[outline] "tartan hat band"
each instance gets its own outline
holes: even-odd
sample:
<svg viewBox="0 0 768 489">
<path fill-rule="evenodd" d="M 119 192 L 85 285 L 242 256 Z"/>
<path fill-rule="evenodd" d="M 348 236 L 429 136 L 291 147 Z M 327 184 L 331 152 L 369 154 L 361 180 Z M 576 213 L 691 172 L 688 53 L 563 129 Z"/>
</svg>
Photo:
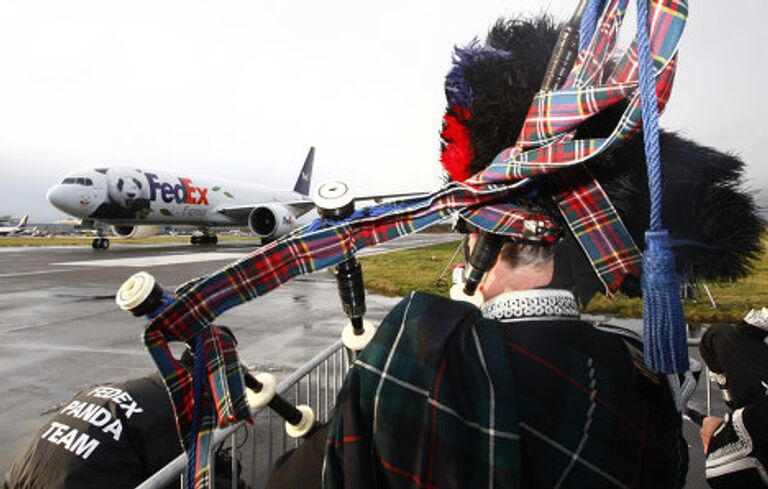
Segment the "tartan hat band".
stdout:
<svg viewBox="0 0 768 489">
<path fill-rule="evenodd" d="M 533 213 L 513 203 L 501 203 L 488 205 L 475 209 L 466 209 L 459 212 L 459 216 L 473 226 L 483 231 L 504 236 L 516 241 L 533 242 L 544 244 L 552 244 L 557 242 L 562 231 L 562 227 L 547 215 Z"/>
</svg>

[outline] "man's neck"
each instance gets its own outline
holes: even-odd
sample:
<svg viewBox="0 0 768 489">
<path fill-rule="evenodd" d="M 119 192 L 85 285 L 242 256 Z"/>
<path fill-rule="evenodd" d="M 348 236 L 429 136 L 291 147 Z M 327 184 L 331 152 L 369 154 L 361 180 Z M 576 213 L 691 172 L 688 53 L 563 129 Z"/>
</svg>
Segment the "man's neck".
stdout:
<svg viewBox="0 0 768 489">
<path fill-rule="evenodd" d="M 520 266 L 514 269 L 510 270 L 507 276 L 508 282 L 508 286 L 504 288 L 505 292 L 533 289 L 542 287 L 547 285 L 551 282 L 552 274 L 552 270 L 539 266 L 529 266 Z"/>
</svg>

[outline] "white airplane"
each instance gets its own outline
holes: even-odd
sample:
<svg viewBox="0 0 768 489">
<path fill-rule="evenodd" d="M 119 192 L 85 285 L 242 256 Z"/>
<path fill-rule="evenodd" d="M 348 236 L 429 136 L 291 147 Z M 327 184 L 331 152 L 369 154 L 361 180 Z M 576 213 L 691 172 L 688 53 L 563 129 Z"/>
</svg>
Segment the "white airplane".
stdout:
<svg viewBox="0 0 768 489">
<path fill-rule="evenodd" d="M 26 213 L 20 220 L 16 226 L 6 226 L 0 227 L 0 236 L 12 235 L 20 233 L 26 228 L 29 216 Z"/>
<path fill-rule="evenodd" d="M 122 167 L 99 168 L 83 170 L 67 175 L 61 183 L 48 190 L 47 197 L 50 203 L 63 212 L 81 219 L 83 226 L 96 227 L 100 236 L 92 240 L 93 249 L 108 249 L 109 243 L 98 223 L 107 223 L 117 235 L 130 238 L 147 237 L 158 233 L 161 226 L 193 226 L 201 230 L 202 234 L 194 234 L 191 239 L 192 244 L 216 244 L 217 236 L 210 230 L 217 227 L 247 227 L 264 243 L 285 235 L 309 221 L 313 214 L 306 214 L 316 207 L 309 195 L 314 154 L 314 146 L 309 151 L 293 190 L 281 190 L 247 183 L 207 178 L 199 178 L 160 171 Z M 396 194 L 360 198 L 354 200 L 365 200 L 408 196 L 417 194 Z"/>
<path fill-rule="evenodd" d="M 87 169 L 68 174 L 59 184 L 49 189 L 47 195 L 49 202 L 59 210 L 82 220 L 82 225 L 99 228 L 101 223 L 110 224 L 115 235 L 131 238 L 149 237 L 158 233 L 161 226 L 182 225 L 198 227 L 203 233 L 192 235 L 192 244 L 215 244 L 218 238 L 210 229 L 219 227 L 248 226 L 254 234 L 264 241 L 276 239 L 298 227 L 297 220 L 314 207 L 309 192 L 315 150 L 311 147 L 292 191 L 274 189 L 259 185 L 218 179 L 200 178 L 160 171 L 127 167 L 110 167 Z M 92 240 L 93 249 L 108 249 L 110 242 L 103 234 L 103 227 L 98 237 Z"/>
</svg>

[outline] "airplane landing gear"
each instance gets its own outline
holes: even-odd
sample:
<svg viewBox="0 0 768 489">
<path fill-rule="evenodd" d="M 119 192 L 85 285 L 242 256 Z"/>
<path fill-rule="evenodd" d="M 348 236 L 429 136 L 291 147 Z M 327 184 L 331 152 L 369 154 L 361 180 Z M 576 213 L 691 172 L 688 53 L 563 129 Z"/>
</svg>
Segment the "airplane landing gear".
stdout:
<svg viewBox="0 0 768 489">
<path fill-rule="evenodd" d="M 215 245 L 218 241 L 218 237 L 215 235 L 205 234 L 200 235 L 192 235 L 190 239 L 191 244 L 196 245 Z"/>
<path fill-rule="evenodd" d="M 106 250 L 109 248 L 110 244 L 110 240 L 107 238 L 94 238 L 92 241 L 92 248 L 96 250 L 101 249 Z"/>
</svg>

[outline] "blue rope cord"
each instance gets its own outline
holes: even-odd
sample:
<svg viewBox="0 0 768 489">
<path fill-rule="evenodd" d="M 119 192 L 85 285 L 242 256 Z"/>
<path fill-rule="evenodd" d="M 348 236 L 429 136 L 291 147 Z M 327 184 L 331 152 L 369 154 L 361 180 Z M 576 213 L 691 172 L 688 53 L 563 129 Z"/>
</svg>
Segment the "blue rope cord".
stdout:
<svg viewBox="0 0 768 489">
<path fill-rule="evenodd" d="M 656 372 L 669 373 L 683 373 L 689 368 L 684 314 L 680 297 L 680 290 L 675 268 L 674 256 L 667 231 L 662 228 L 662 191 L 661 168 L 658 128 L 658 104 L 651 48 L 649 40 L 648 7 L 649 0 L 637 0 L 637 44 L 640 94 L 643 125 L 643 133 L 647 165 L 650 199 L 650 229 L 645 233 L 646 249 L 644 254 L 642 284 L 644 303 L 644 322 L 645 360 L 648 367 Z"/>
<path fill-rule="evenodd" d="M 658 103 L 656 93 L 656 86 L 651 55 L 651 49 L 648 37 L 648 3 L 643 0 L 638 0 L 638 13 L 637 42 L 641 104 L 643 123 L 643 133 L 647 163 L 651 205 L 650 220 L 650 231 L 658 231 L 662 229 L 661 214 L 661 196 L 662 192 L 660 155 L 658 133 Z"/>
<path fill-rule="evenodd" d="M 193 375 L 193 389 L 194 393 L 193 416 L 190 428 L 189 441 L 189 445 L 187 451 L 187 466 L 185 482 L 187 489 L 194 489 L 195 485 L 195 477 L 197 454 L 198 448 L 197 444 L 201 421 L 202 414 L 201 410 L 203 387 L 206 376 L 206 366 L 204 348 L 204 341 L 202 332 L 197 335 L 195 347 Z"/>
<path fill-rule="evenodd" d="M 581 20 L 579 42 L 579 51 L 582 51 L 587 48 L 594 34 L 598 20 L 602 12 L 604 4 L 604 0 L 590 0 L 585 9 Z"/>
</svg>

